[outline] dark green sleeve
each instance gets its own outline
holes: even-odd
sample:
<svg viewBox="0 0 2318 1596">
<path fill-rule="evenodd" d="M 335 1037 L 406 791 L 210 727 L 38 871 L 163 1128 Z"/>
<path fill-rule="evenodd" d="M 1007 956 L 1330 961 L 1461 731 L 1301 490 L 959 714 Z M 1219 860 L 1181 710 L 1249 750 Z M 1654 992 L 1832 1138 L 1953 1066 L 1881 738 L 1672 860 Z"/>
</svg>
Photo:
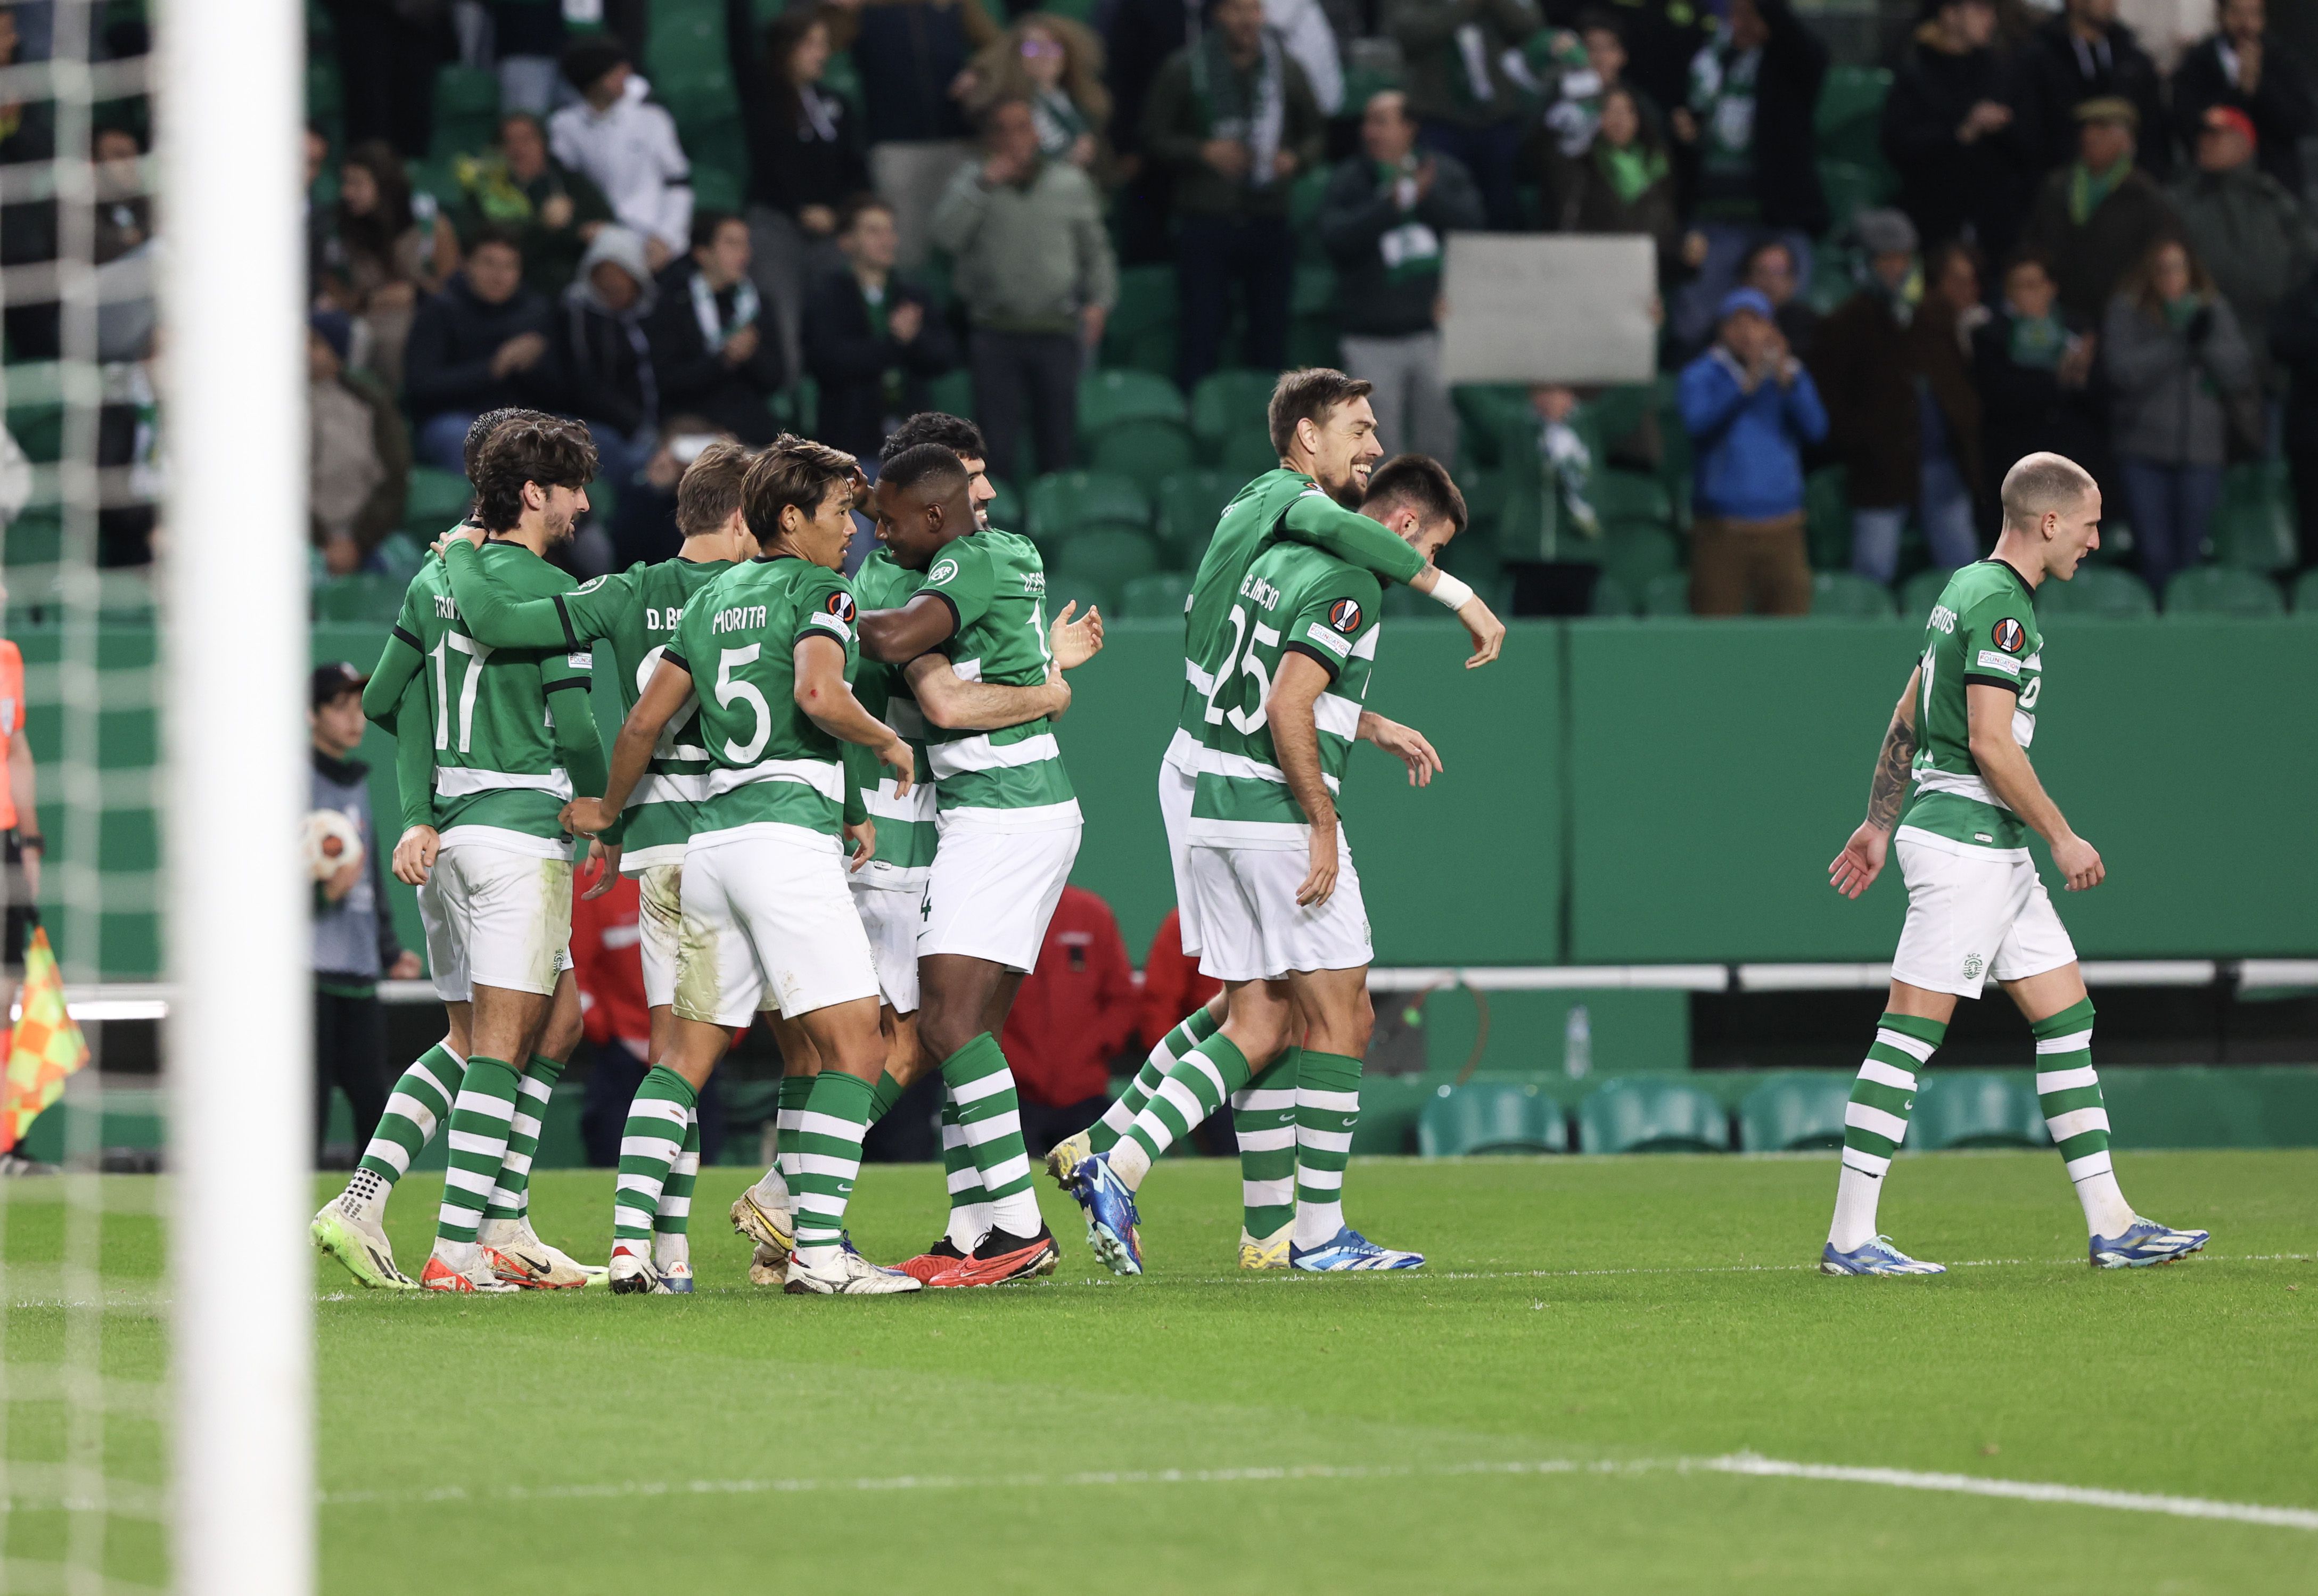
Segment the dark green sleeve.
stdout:
<svg viewBox="0 0 2318 1596">
<path fill-rule="evenodd" d="M 479 553 L 463 537 L 451 541 L 444 556 L 454 599 L 470 634 L 490 648 L 578 648 L 580 644 L 565 609 L 566 595 L 524 599 L 483 571 Z"/>
<path fill-rule="evenodd" d="M 543 678 L 553 720 L 554 743 L 576 796 L 602 796 L 608 783 L 608 766 L 589 695 L 590 677 L 585 655 L 552 655 L 542 666 Z"/>
<path fill-rule="evenodd" d="M 1323 492 L 1305 492 L 1293 502 L 1280 524 L 1283 534 L 1297 541 L 1312 544 L 1342 560 L 1392 581 L 1406 584 L 1424 569 L 1424 561 L 1414 547 L 1374 520 L 1337 505 Z"/>
<path fill-rule="evenodd" d="M 396 728 L 396 781 L 401 812 L 401 830 L 434 824 L 433 798 L 434 763 L 433 726 L 424 677 L 410 678 L 398 707 L 390 709 L 382 725 L 392 721 Z"/>
<path fill-rule="evenodd" d="M 842 748 L 845 785 L 843 820 L 849 826 L 859 824 L 868 819 L 863 791 L 878 785 L 880 766 L 875 753 L 865 746 L 847 742 Z"/>
</svg>

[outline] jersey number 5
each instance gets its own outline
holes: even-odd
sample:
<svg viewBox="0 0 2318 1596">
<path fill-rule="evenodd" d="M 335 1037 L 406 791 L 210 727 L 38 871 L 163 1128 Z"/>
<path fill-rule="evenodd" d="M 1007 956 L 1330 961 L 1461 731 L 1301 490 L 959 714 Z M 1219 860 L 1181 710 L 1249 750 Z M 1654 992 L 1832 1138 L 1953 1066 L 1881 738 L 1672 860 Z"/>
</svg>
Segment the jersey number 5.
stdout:
<svg viewBox="0 0 2318 1596">
<path fill-rule="evenodd" d="M 1270 680 L 1262 660 L 1255 654 L 1255 646 L 1271 647 L 1280 642 L 1280 632 L 1259 622 L 1254 623 L 1251 639 L 1244 606 L 1235 605 L 1229 618 L 1234 632 L 1233 641 L 1213 680 L 1204 716 L 1208 724 L 1220 724 L 1226 720 L 1242 735 L 1252 735 L 1265 726 Z M 1226 710 L 1220 702 L 1225 690 L 1240 674 L 1253 678 L 1255 684 L 1253 713 L 1236 707 Z"/>
<path fill-rule="evenodd" d="M 748 703 L 757 722 L 754 732 L 746 744 L 726 740 L 723 754 L 734 766 L 744 767 L 754 764 L 768 741 L 773 729 L 770 707 L 759 688 L 748 681 L 732 678 L 733 667 L 752 664 L 760 657 L 761 644 L 750 644 L 743 648 L 722 650 L 715 686 L 717 703 L 729 710 L 736 701 Z"/>
</svg>

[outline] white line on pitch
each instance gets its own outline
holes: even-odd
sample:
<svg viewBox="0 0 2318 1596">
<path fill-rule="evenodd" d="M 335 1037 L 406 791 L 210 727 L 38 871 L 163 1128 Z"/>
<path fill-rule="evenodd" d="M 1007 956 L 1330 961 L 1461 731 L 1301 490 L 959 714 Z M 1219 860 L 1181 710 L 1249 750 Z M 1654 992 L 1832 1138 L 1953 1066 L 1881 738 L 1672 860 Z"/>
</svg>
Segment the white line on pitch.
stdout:
<svg viewBox="0 0 2318 1596">
<path fill-rule="evenodd" d="M 2318 1510 L 1942 1473 L 1796 1462 L 1740 1453 L 1718 1457 L 1593 1461 L 1554 1459 L 1427 1466 L 1316 1465 L 988 1475 L 907 1475 L 897 1476 L 624 1482 L 533 1486 L 512 1485 L 472 1492 L 457 1485 L 420 1490 L 324 1493 L 319 1500 L 326 1507 L 459 1502 L 507 1502 L 842 1492 L 1103 1487 L 1303 1481 L 1345 1481 L 1594 1474 L 1703 1473 L 1873 1485 L 2318 1531 Z"/>
</svg>

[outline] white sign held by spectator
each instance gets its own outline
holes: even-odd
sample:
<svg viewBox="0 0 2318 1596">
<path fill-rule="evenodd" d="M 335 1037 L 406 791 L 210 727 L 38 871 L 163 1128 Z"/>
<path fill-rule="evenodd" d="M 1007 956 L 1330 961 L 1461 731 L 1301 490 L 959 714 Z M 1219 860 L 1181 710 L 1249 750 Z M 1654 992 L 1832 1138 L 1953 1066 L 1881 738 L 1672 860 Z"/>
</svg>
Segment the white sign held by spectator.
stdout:
<svg viewBox="0 0 2318 1596">
<path fill-rule="evenodd" d="M 1591 236 L 1457 233 L 1448 238 L 1444 270 L 1443 377 L 1448 382 L 1616 383 L 1649 381 L 1657 369 L 1656 266 L 1653 242 L 1646 236 Z"/>
</svg>

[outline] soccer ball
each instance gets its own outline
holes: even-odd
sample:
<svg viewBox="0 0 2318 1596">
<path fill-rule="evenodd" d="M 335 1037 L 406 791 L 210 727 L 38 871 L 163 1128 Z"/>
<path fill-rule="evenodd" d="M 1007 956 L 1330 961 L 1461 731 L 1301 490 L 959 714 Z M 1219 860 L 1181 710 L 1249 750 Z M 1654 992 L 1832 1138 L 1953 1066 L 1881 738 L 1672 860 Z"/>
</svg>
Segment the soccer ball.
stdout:
<svg viewBox="0 0 2318 1596">
<path fill-rule="evenodd" d="M 340 811 L 320 809 L 309 812 L 305 830 L 305 851 L 313 879 L 326 881 L 349 864 L 360 864 L 365 853 L 360 828 L 353 817 Z"/>
</svg>

